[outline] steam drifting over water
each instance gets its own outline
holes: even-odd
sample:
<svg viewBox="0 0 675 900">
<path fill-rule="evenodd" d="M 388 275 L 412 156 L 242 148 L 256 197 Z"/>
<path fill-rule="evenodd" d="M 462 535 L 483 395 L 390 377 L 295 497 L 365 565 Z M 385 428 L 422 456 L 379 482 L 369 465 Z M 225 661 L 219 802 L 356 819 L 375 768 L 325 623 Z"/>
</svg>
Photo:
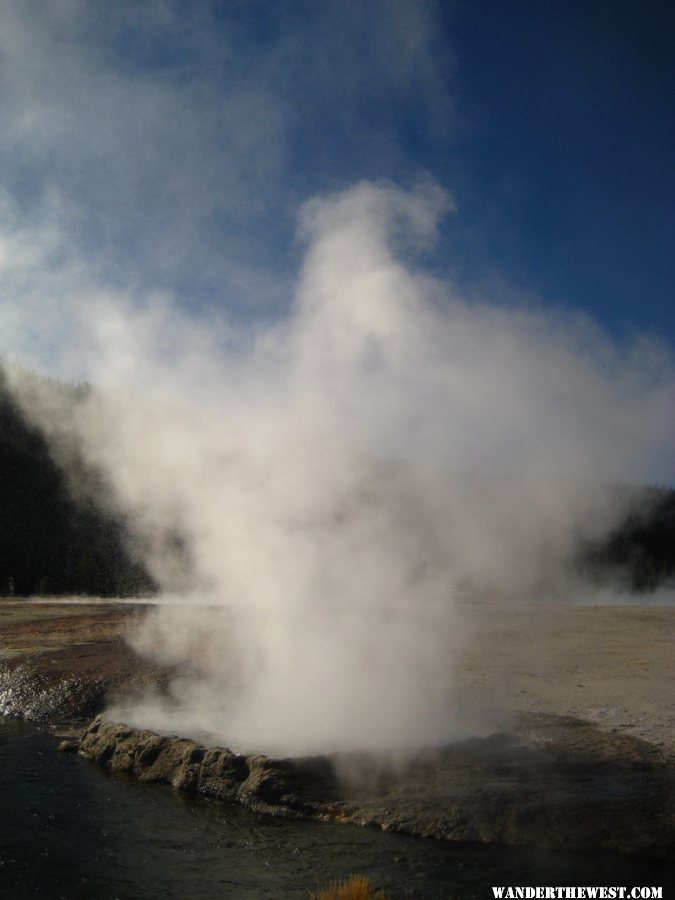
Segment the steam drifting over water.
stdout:
<svg viewBox="0 0 675 900">
<path fill-rule="evenodd" d="M 580 539 L 599 538 L 623 512 L 610 484 L 647 481 L 657 472 L 673 434 L 672 365 L 647 346 L 623 353 L 586 321 L 462 300 L 448 287 L 416 271 L 410 259 L 433 241 L 438 222 L 452 207 L 451 198 L 430 181 L 409 192 L 388 184 L 361 183 L 340 194 L 311 200 L 300 212 L 300 233 L 307 249 L 291 311 L 284 320 L 248 332 L 187 314 L 164 297 L 139 304 L 124 297 L 96 294 L 57 307 L 71 338 L 58 352 L 77 361 L 97 387 L 68 423 L 41 392 L 16 386 L 29 413 L 50 433 L 56 455 L 73 432 L 84 458 L 104 473 L 111 504 L 132 518 L 136 549 L 167 594 L 180 595 L 184 604 L 158 606 L 131 639 L 139 651 L 185 668 L 173 685 L 171 702 L 145 696 L 123 714 L 137 723 L 187 732 L 202 730 L 247 747 L 309 750 L 432 743 L 460 735 L 470 725 L 453 705 L 452 665 L 468 628 L 460 596 L 530 597 L 576 585 L 572 561 Z"/>
</svg>

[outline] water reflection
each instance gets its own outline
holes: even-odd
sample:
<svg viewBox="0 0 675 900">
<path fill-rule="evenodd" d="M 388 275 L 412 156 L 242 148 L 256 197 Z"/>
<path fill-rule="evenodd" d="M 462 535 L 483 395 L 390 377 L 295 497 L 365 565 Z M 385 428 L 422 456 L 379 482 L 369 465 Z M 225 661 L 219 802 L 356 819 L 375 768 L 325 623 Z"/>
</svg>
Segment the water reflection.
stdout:
<svg viewBox="0 0 675 900">
<path fill-rule="evenodd" d="M 48 897 L 69 900 L 154 900 L 159 897 L 180 900 L 215 900 L 219 898 L 307 898 L 308 892 L 332 879 L 359 871 L 390 892 L 391 898 L 487 897 L 490 884 L 670 884 L 673 872 L 658 866 L 612 857 L 581 858 L 558 854 L 477 847 L 457 847 L 364 829 L 272 819 L 232 806 L 178 793 L 167 787 L 130 783 L 126 777 L 107 774 L 85 759 L 56 753 L 54 739 L 45 732 L 14 720 L 0 718 L 0 895 L 4 898 Z"/>
</svg>

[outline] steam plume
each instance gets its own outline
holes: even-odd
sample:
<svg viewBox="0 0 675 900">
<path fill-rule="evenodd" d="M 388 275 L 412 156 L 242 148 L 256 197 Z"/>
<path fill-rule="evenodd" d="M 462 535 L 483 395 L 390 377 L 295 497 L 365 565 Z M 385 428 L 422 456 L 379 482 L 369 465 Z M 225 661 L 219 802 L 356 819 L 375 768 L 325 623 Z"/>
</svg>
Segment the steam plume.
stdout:
<svg viewBox="0 0 675 900">
<path fill-rule="evenodd" d="M 622 511 L 608 487 L 615 482 L 640 483 L 658 473 L 673 434 L 672 367 L 645 345 L 623 353 L 585 320 L 463 301 L 450 288 L 416 271 L 410 260 L 432 242 L 440 219 L 452 208 L 451 198 L 432 182 L 407 192 L 388 184 L 361 183 L 342 193 L 313 200 L 302 208 L 299 231 L 307 249 L 291 311 L 284 320 L 248 332 L 191 316 L 165 297 L 138 302 L 100 294 L 59 306 L 71 324 L 69 346 L 61 348 L 97 385 L 68 426 L 86 460 L 105 474 L 111 503 L 132 519 L 136 545 L 166 594 L 182 602 L 159 606 L 132 639 L 141 651 L 185 668 L 173 685 L 171 705 L 149 697 L 124 713 L 142 724 L 205 731 L 264 750 L 393 745 L 439 741 L 458 733 L 463 725 L 451 705 L 453 660 L 466 628 L 462 600 L 468 596 L 531 597 L 574 585 L 572 563 L 579 540 L 600 537 Z M 62 419 L 44 398 L 24 392 L 24 402 L 59 447 L 65 439 Z"/>
</svg>

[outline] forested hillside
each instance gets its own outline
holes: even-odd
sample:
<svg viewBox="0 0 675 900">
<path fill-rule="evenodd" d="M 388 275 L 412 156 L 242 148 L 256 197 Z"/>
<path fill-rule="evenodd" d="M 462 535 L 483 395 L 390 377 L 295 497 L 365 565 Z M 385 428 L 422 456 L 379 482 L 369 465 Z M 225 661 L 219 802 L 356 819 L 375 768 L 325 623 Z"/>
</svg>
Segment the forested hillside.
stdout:
<svg viewBox="0 0 675 900">
<path fill-rule="evenodd" d="M 27 423 L 7 390 L 4 377 L 0 372 L 0 594 L 77 594 L 122 596 L 148 592 L 154 589 L 153 581 L 142 568 L 130 559 L 125 547 L 125 527 L 123 522 L 101 512 L 89 501 L 73 499 L 64 475 L 52 460 L 45 440 L 38 431 Z M 60 386 L 61 390 L 72 392 L 73 403 L 82 388 Z"/>
<path fill-rule="evenodd" d="M 649 592 L 665 585 L 675 583 L 675 490 L 655 488 L 646 492 L 643 501 L 611 535 L 604 545 L 594 548 L 588 558 L 598 580 L 611 579 L 625 585 L 635 592 Z"/>
<path fill-rule="evenodd" d="M 80 490 L 76 501 L 60 468 L 54 463 L 44 438 L 36 428 L 27 423 L 10 394 L 0 368 L 0 595 L 75 594 L 128 596 L 152 592 L 157 588 L 139 563 L 132 560 L 126 548 L 128 534 L 123 520 L 104 512 L 93 500 L 97 490 Z M 635 591 L 651 591 L 675 581 L 675 489 L 654 489 L 648 492 L 643 503 L 600 545 L 585 548 L 579 561 L 596 582 L 624 586 Z M 75 404 L 79 396 L 90 388 L 51 383 L 51 388 L 69 403 Z M 82 469 L 82 479 L 95 484 L 95 474 Z"/>
</svg>

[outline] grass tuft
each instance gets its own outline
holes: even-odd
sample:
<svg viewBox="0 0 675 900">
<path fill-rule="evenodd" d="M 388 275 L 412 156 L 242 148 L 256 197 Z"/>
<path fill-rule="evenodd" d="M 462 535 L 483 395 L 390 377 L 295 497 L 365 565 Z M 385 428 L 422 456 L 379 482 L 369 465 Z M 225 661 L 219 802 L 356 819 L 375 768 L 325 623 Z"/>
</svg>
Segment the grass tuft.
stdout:
<svg viewBox="0 0 675 900">
<path fill-rule="evenodd" d="M 310 895 L 310 900 L 387 900 L 384 891 L 376 891 L 365 876 L 355 875 L 342 882 L 332 882 L 328 887 Z"/>
</svg>

